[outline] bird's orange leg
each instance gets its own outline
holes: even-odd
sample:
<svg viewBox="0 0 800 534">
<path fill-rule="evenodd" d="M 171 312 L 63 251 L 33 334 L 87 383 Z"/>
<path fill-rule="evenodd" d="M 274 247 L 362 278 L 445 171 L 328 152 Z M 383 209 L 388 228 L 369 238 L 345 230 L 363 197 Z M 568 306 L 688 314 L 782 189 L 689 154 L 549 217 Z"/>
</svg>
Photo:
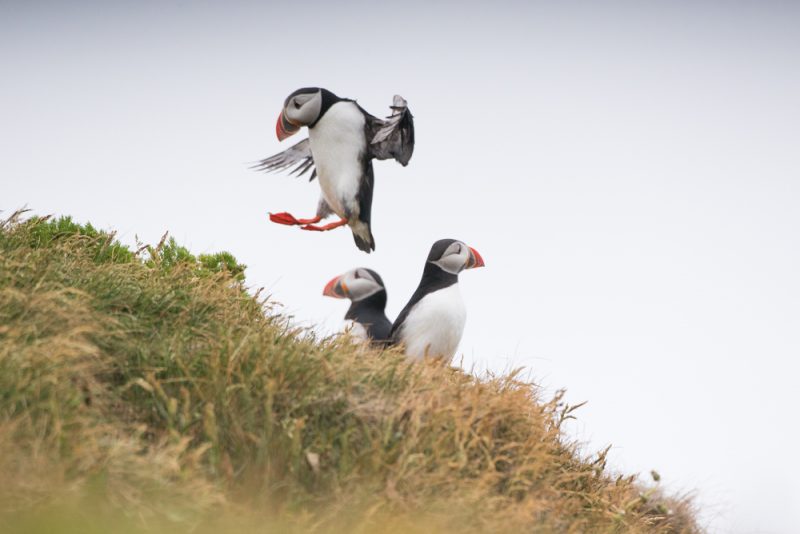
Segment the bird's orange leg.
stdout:
<svg viewBox="0 0 800 534">
<path fill-rule="evenodd" d="M 321 226 L 316 226 L 312 224 L 308 224 L 301 227 L 302 230 L 315 231 L 326 231 L 334 229 L 347 224 L 349 220 L 345 219 L 341 219 L 341 220 Z"/>
<path fill-rule="evenodd" d="M 269 213 L 269 217 L 272 222 L 285 225 L 308 225 L 319 222 L 322 218 L 318 216 L 308 219 L 298 219 L 287 212 L 283 212 L 279 213 Z"/>
</svg>

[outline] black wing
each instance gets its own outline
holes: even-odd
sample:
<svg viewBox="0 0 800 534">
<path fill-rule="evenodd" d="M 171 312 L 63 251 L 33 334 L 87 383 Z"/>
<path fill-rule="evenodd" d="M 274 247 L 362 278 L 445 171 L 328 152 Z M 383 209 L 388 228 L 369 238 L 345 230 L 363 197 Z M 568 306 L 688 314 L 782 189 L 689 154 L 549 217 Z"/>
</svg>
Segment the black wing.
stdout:
<svg viewBox="0 0 800 534">
<path fill-rule="evenodd" d="M 301 176 L 313 169 L 309 181 L 312 181 L 316 176 L 316 172 L 310 146 L 309 139 L 305 139 L 283 151 L 260 161 L 251 167 L 253 169 L 266 172 L 277 172 L 294 167 L 290 174 Z"/>
<path fill-rule="evenodd" d="M 368 125 L 371 135 L 371 140 L 369 146 L 369 152 L 371 157 L 379 160 L 394 159 L 403 165 L 407 165 L 413 153 L 414 145 L 414 132 L 413 117 L 408 108 L 406 100 L 395 94 L 392 107 L 393 113 L 384 120 L 369 115 L 369 125 Z"/>
<path fill-rule="evenodd" d="M 411 306 L 407 305 L 398 316 L 395 321 L 392 325 L 388 338 L 388 345 L 396 345 L 400 344 L 400 332 L 403 326 L 403 324 L 408 315 Z"/>
</svg>

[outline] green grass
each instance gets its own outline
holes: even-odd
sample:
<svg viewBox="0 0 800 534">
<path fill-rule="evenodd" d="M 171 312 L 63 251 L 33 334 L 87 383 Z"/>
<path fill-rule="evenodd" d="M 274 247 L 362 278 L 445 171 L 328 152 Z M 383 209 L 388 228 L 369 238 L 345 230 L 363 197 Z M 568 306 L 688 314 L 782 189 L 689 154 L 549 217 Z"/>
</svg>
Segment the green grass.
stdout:
<svg viewBox="0 0 800 534">
<path fill-rule="evenodd" d="M 66 219 L 22 218 L 18 212 L 0 225 L 0 520 L 11 532 L 138 532 L 143 531 L 332 532 L 693 532 L 699 531 L 686 499 L 663 497 L 658 487 L 646 487 L 634 477 L 608 474 L 604 454 L 586 455 L 562 433 L 561 424 L 574 413 L 561 397 L 542 399 L 539 390 L 516 375 L 477 377 L 434 363 L 410 363 L 394 351 L 377 352 L 341 338 L 320 338 L 276 313 L 270 303 L 244 290 L 244 268 L 229 253 L 196 256 L 165 237 L 159 245 L 129 250 L 108 233 Z"/>
</svg>

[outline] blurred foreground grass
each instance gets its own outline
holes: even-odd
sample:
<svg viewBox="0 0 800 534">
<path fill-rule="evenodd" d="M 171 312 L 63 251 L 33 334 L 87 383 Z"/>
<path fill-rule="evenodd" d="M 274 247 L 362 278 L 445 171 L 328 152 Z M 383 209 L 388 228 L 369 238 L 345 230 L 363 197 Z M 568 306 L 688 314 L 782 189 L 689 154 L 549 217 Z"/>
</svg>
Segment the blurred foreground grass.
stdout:
<svg viewBox="0 0 800 534">
<path fill-rule="evenodd" d="M 431 363 L 409 364 L 399 353 L 373 351 L 340 338 L 321 338 L 295 327 L 266 300 L 244 291 L 244 269 L 229 253 L 195 256 L 171 240 L 133 251 L 116 242 L 113 235 L 67 219 L 28 218 L 17 212 L 0 224 L 0 530 L 4 532 L 512 532 L 697 532 L 697 527 L 687 499 L 666 497 L 632 477 L 606 473 L 604 452 L 588 456 L 562 434 L 561 425 L 573 412 L 560 398 L 542 399 L 536 387 L 512 375 L 479 377 Z"/>
</svg>

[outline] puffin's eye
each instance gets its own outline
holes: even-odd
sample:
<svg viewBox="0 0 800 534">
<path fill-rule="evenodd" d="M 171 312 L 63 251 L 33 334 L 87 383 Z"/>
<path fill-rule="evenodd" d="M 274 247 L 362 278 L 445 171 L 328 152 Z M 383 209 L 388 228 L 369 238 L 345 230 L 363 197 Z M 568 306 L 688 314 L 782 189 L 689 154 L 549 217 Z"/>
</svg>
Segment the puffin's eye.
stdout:
<svg viewBox="0 0 800 534">
<path fill-rule="evenodd" d="M 355 271 L 354 278 L 357 279 L 361 278 L 358 271 Z"/>
<path fill-rule="evenodd" d="M 301 108 L 301 104 L 296 100 L 293 101 L 295 109 L 299 109 Z"/>
</svg>

